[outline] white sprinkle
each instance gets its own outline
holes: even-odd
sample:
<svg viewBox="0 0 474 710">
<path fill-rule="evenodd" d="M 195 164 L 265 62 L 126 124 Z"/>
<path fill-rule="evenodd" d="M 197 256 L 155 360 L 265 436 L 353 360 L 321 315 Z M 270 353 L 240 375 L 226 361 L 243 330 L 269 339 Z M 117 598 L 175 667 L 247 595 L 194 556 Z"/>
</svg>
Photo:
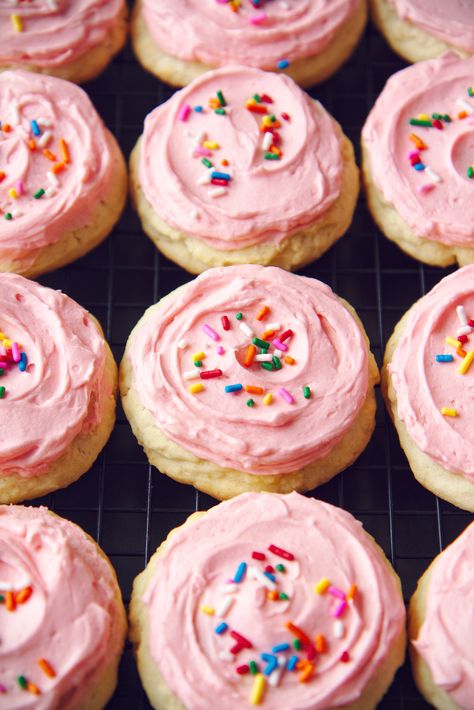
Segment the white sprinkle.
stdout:
<svg viewBox="0 0 474 710">
<path fill-rule="evenodd" d="M 206 132 L 202 132 L 195 138 L 197 146 L 201 146 L 204 141 L 206 140 L 207 136 Z"/>
<path fill-rule="evenodd" d="M 52 10 L 57 10 L 58 8 L 57 1 L 55 0 L 47 0 L 47 3 Z"/>
<path fill-rule="evenodd" d="M 283 668 L 285 667 L 287 662 L 287 658 L 283 655 L 278 655 L 280 656 L 277 656 L 278 661 L 278 665 Z"/>
<path fill-rule="evenodd" d="M 273 354 L 278 357 L 280 357 L 284 354 L 283 353 L 282 351 L 278 349 L 274 349 L 274 353 Z"/>
<path fill-rule="evenodd" d="M 48 198 L 50 198 L 56 195 L 57 193 L 56 188 L 53 186 L 49 186 L 45 191 L 45 196 Z"/>
<path fill-rule="evenodd" d="M 220 604 L 216 607 L 215 614 L 218 618 L 225 618 L 228 612 L 234 603 L 235 602 L 235 598 L 231 596 L 226 596 L 221 600 Z"/>
<path fill-rule="evenodd" d="M 57 177 L 53 172 L 49 171 L 48 170 L 47 175 L 48 181 L 55 187 L 57 187 L 59 185 L 59 181 Z"/>
<path fill-rule="evenodd" d="M 472 333 L 472 329 L 471 326 L 467 325 L 457 331 L 456 333 L 456 337 L 458 337 L 464 335 L 468 335 Z"/>
<path fill-rule="evenodd" d="M 186 340 L 185 339 L 181 339 L 178 343 L 178 348 L 180 349 L 184 349 L 186 348 L 188 344 Z"/>
<path fill-rule="evenodd" d="M 433 169 L 428 166 L 427 166 L 425 170 L 425 173 L 430 176 L 430 177 L 433 181 L 437 183 L 441 183 L 442 179 Z"/>
<path fill-rule="evenodd" d="M 462 326 L 467 326 L 468 321 L 464 306 L 459 304 L 456 308 L 456 313 L 457 311 L 458 318 Z"/>
<path fill-rule="evenodd" d="M 269 131 L 265 133 L 263 141 L 263 150 L 266 151 L 270 148 L 273 142 L 273 134 Z"/>
<path fill-rule="evenodd" d="M 41 117 L 37 119 L 37 123 L 40 125 L 44 127 L 49 127 L 52 125 L 51 121 L 42 117 Z"/>
<path fill-rule="evenodd" d="M 10 212 L 13 218 L 15 219 L 23 215 L 23 213 L 21 210 L 17 209 L 14 209 L 10 211 Z"/>
<path fill-rule="evenodd" d="M 20 112 L 18 104 L 14 104 L 12 107 L 12 116 L 11 123 L 14 125 L 18 125 L 20 122 Z"/>
<path fill-rule="evenodd" d="M 343 638 L 345 631 L 344 622 L 341 620 L 336 620 L 334 623 L 333 630 L 335 638 L 339 638 L 337 639 Z"/>
<path fill-rule="evenodd" d="M 260 362 L 271 362 L 272 360 L 272 355 L 270 354 L 259 354 L 254 357 L 255 361 Z"/>
<path fill-rule="evenodd" d="M 260 569 L 253 566 L 249 566 L 247 571 L 252 578 L 258 581 L 269 590 L 272 591 L 276 589 L 276 584 L 261 571 Z"/>
<path fill-rule="evenodd" d="M 459 98 L 458 97 L 457 102 L 464 110 L 470 114 L 474 113 L 474 107 L 468 102 L 464 99 L 463 98 Z"/>
<path fill-rule="evenodd" d="M 20 591 L 27 587 L 31 586 L 31 581 L 29 578 L 25 578 L 16 583 L 0 580 L 0 591 Z"/>
<path fill-rule="evenodd" d="M 278 687 L 283 671 L 284 673 L 284 669 L 282 666 L 278 666 L 268 677 L 267 680 L 268 684 L 272 687 Z"/>
<path fill-rule="evenodd" d="M 238 585 L 235 583 L 230 583 L 225 585 L 222 589 L 222 593 L 227 595 L 232 594 L 234 594 L 238 592 Z"/>
<path fill-rule="evenodd" d="M 46 131 L 46 132 L 42 134 L 38 141 L 38 145 L 41 147 L 45 147 L 50 142 L 52 135 L 51 131 Z"/>
<path fill-rule="evenodd" d="M 265 325 L 265 329 L 268 331 L 269 330 L 273 330 L 275 331 L 280 330 L 281 326 L 280 323 L 269 323 Z"/>
<path fill-rule="evenodd" d="M 192 218 L 198 220 L 200 219 L 200 213 L 196 210 L 192 210 L 191 215 Z"/>
<path fill-rule="evenodd" d="M 224 661 L 230 662 L 234 661 L 235 657 L 234 654 L 233 654 L 229 652 L 223 652 L 219 653 L 219 658 Z"/>
<path fill-rule="evenodd" d="M 211 177 L 210 173 L 207 172 L 197 179 L 197 184 L 199 185 L 203 185 L 211 183 Z"/>
<path fill-rule="evenodd" d="M 194 370 L 183 372 L 183 378 L 186 380 L 190 380 L 199 378 L 200 374 L 200 373 L 199 369 L 195 368 Z"/>
<path fill-rule="evenodd" d="M 254 337 L 254 333 L 247 323 L 243 322 L 242 321 L 239 325 L 240 328 L 245 335 L 250 338 Z"/>
<path fill-rule="evenodd" d="M 209 197 L 214 198 L 216 198 L 224 195 L 227 194 L 227 189 L 224 187 L 220 187 L 213 190 L 212 190 L 208 193 Z"/>
</svg>

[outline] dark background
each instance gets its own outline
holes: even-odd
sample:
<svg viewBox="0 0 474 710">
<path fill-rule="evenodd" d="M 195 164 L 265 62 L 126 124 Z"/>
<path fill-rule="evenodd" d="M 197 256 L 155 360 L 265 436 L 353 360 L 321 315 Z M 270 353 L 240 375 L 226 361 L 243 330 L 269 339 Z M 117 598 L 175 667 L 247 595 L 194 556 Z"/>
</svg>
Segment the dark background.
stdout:
<svg viewBox="0 0 474 710">
<path fill-rule="evenodd" d="M 152 553 L 171 529 L 183 523 L 191 512 L 211 507 L 216 501 L 170 479 L 149 466 L 119 406 L 117 424 L 109 443 L 90 472 L 74 485 L 34 502 L 44 504 L 80 525 L 97 540 L 109 556 L 117 572 L 125 602 L 129 600 L 133 578 L 143 569 Z M 317 497 L 352 511 L 385 550 L 402 580 L 405 599 L 410 597 L 418 578 L 436 554 L 466 528 L 473 516 L 440 501 L 418 484 L 412 475 L 379 395 L 376 431 L 368 448 L 351 468 L 314 492 Z M 147 307 L 192 277 L 160 255 L 142 231 L 136 216 L 129 205 L 113 234 L 100 248 L 74 264 L 39 279 L 45 285 L 62 290 L 98 317 L 118 362 L 132 327 Z M 440 280 L 449 271 L 424 267 L 402 253 L 378 233 L 361 194 L 352 226 L 346 236 L 320 260 L 300 273 L 323 280 L 356 308 L 370 337 L 372 349 L 380 366 L 384 347 L 396 322 L 413 302 Z M 404 66 L 373 27 L 369 26 L 356 53 L 334 78 L 309 92 L 333 114 L 355 145 L 358 159 L 362 123 L 389 75 Z M 120 142 L 126 157 L 140 134 L 145 116 L 174 91 L 147 73 L 135 61 L 129 45 L 102 76 L 85 87 L 101 116 Z M 122 661 L 118 689 L 108 708 L 112 710 L 144 710 L 150 707 L 142 690 L 131 650 L 128 645 Z M 407 662 L 379 707 L 385 710 L 418 710 L 428 707 L 415 689 Z"/>
</svg>

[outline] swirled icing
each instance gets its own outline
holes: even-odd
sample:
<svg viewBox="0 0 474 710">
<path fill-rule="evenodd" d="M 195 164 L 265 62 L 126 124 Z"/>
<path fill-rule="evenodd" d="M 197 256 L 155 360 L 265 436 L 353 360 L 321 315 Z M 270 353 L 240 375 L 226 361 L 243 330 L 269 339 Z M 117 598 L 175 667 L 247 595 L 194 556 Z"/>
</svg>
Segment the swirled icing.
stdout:
<svg viewBox="0 0 474 710">
<path fill-rule="evenodd" d="M 197 79 L 147 116 L 141 146 L 139 178 L 145 196 L 157 214 L 173 227 L 196 236 L 217 249 L 234 249 L 265 242 L 279 242 L 291 232 L 301 229 L 321 217 L 340 195 L 343 167 L 339 131 L 334 122 L 320 104 L 314 102 L 288 77 L 245 67 L 230 67 L 207 73 Z M 277 149 L 283 152 L 279 160 L 265 159 L 264 134 L 260 129 L 264 117 L 247 109 L 247 104 L 255 94 L 268 96 L 273 102 L 258 104 L 279 120 Z M 201 183 L 210 172 L 202 163 L 203 158 L 210 161 L 218 171 L 232 176 L 228 188 Z M 216 114 L 209 104 L 221 89 L 226 103 L 224 115 Z M 219 148 L 208 152 L 207 157 L 197 153 L 205 144 L 206 139 Z M 180 119 L 187 106 L 193 109 L 184 121 Z M 224 191 L 220 197 L 213 197 L 214 190 Z M 194 110 L 195 106 L 202 107 L 201 113 Z M 281 118 L 286 113 L 290 119 Z"/>
<path fill-rule="evenodd" d="M 122 640 L 122 632 L 116 616 L 122 612 L 115 597 L 117 584 L 112 571 L 91 540 L 75 525 L 49 513 L 45 507 L 0 506 L 0 594 L 4 601 L 0 605 L 0 709 L 12 710 L 61 708 L 67 710 L 87 699 L 91 682 L 119 651 Z M 17 600 L 13 610 L 9 610 L 6 601 L 9 590 Z M 44 672 L 38 663 L 43 658 L 53 672 L 54 678 Z M 30 686 L 24 690 L 17 681 L 21 675 Z M 26 601 L 21 602 L 21 591 L 30 590 Z"/>
<path fill-rule="evenodd" d="M 2 39 L 0 46 L 0 64 L 31 64 L 46 68 L 58 67 L 71 62 L 102 43 L 113 28 L 118 15 L 124 7 L 124 0 L 34 0 L 14 4 L 5 0 L 0 3 L 0 35 Z M 12 14 L 21 18 L 23 31 L 18 31 L 12 21 Z"/>
<path fill-rule="evenodd" d="M 446 342 L 447 337 L 455 338 L 463 326 L 457 314 L 457 306 L 463 306 L 469 320 L 474 316 L 474 266 L 467 266 L 443 279 L 410 310 L 403 332 L 389 365 L 389 370 L 396 396 L 398 415 L 405 424 L 411 437 L 420 449 L 448 470 L 460 473 L 474 483 L 474 437 L 471 424 L 471 410 L 474 387 L 472 383 L 472 368 L 463 376 L 458 371 L 464 356 L 456 354 L 456 349 Z M 465 353 L 473 349 L 474 332 L 462 346 Z M 436 362 L 436 355 L 450 354 L 453 358 L 451 362 Z M 443 407 L 456 410 L 458 416 L 446 416 L 441 413 Z"/>
<path fill-rule="evenodd" d="M 240 11 L 234 13 L 228 4 L 218 3 L 214 0 L 163 0 L 159 3 L 148 0 L 143 0 L 142 12 L 149 31 L 158 46 L 174 56 L 185 60 L 198 61 L 214 66 L 237 63 L 267 69 L 275 69 L 278 61 L 284 58 L 290 60 L 313 56 L 323 51 L 343 24 L 353 15 L 358 5 L 358 0 L 294 0 L 266 2 L 255 8 L 249 0 L 243 0 Z"/>
<path fill-rule="evenodd" d="M 472 642 L 472 635 L 474 627 L 474 525 L 473 522 L 455 541 L 438 556 L 430 572 L 426 613 L 417 638 L 412 642 L 428 666 L 435 684 L 443 689 L 461 710 L 471 710 L 474 693 L 474 654 Z"/>
<path fill-rule="evenodd" d="M 387 202 L 391 203 L 416 235 L 444 243 L 470 246 L 474 245 L 474 180 L 466 173 L 474 160 L 474 114 L 474 99 L 467 93 L 473 83 L 474 57 L 462 61 L 453 53 L 447 53 L 438 59 L 420 62 L 393 75 L 388 81 L 367 120 L 362 133 L 364 144 L 368 151 L 371 175 L 376 186 Z M 410 125 L 409 120 L 423 114 L 431 119 L 433 113 L 450 116 L 452 122 L 438 121 L 441 128 Z M 415 134 L 427 147 L 419 152 L 409 136 Z M 427 170 L 417 170 L 412 161 L 425 165 Z"/>
<path fill-rule="evenodd" d="M 50 463 L 60 457 L 78 434 L 92 430 L 100 420 L 105 402 L 111 393 L 111 383 L 104 383 L 105 349 L 103 337 L 86 311 L 66 295 L 35 283 L 17 275 L 2 273 L 0 277 L 0 305 L 2 334 L 12 341 L 17 341 L 27 356 L 27 368 L 22 372 L 13 362 L 0 378 L 0 384 L 6 388 L 0 403 L 4 413 L 0 430 L 0 475 L 18 473 L 26 477 L 38 475 L 47 469 Z"/>
<path fill-rule="evenodd" d="M 168 297 L 159 308 L 151 308 L 132 332 L 126 351 L 133 371 L 131 387 L 137 392 L 141 404 L 152 413 L 156 425 L 171 439 L 201 458 L 253 474 L 274 474 L 291 472 L 327 455 L 352 425 L 367 395 L 368 383 L 368 348 L 360 326 L 329 287 L 316 280 L 294 275 L 277 268 L 246 265 L 211 269 Z M 261 337 L 271 323 L 277 325 L 275 337 L 290 329 L 294 334 L 284 341 L 285 351 L 270 340 L 269 354 L 279 351 L 280 370 L 264 369 L 267 364 L 255 361 L 247 368 L 243 363 L 252 338 L 242 330 L 249 327 L 255 336 Z M 220 369 L 222 377 L 186 380 L 188 372 L 210 371 Z M 272 309 L 263 321 L 258 321 L 255 316 L 264 305 Z M 240 392 L 226 393 L 225 386 L 239 383 L 244 387 Z M 245 391 L 246 385 L 263 387 L 261 395 Z M 203 353 L 202 368 L 196 368 L 193 363 L 198 352 Z M 205 389 L 193 395 L 188 388 L 201 383 Z M 218 337 L 217 341 L 204 332 L 203 326 L 210 327 Z M 231 328 L 225 331 L 220 319 L 226 314 Z M 272 404 L 263 404 L 265 394 L 272 394 Z M 304 386 L 309 386 L 311 395 L 307 400 L 304 395 Z M 287 356 L 294 360 L 293 364 L 286 363 Z M 242 312 L 241 322 L 235 317 Z"/>
<path fill-rule="evenodd" d="M 274 688 L 269 674 L 262 706 L 269 710 L 318 710 L 349 705 L 358 699 L 404 628 L 405 611 L 399 588 L 382 555 L 357 521 L 349 513 L 325 503 L 293 493 L 288 495 L 246 494 L 212 508 L 204 517 L 177 531 L 156 561 L 156 566 L 143 598 L 148 610 L 151 655 L 167 685 L 189 710 L 207 710 L 217 696 L 223 706 L 239 710 L 248 708 L 253 679 L 251 674 L 239 675 L 235 669 L 255 659 L 262 673 L 266 665 L 259 654 L 270 653 L 278 644 L 289 643 L 290 649 L 273 654 L 288 661 L 293 654 L 304 660 L 313 655 L 306 645 L 298 652 L 293 647 L 294 635 L 285 626 L 289 620 L 308 636 L 312 646 L 317 635 L 324 635 L 326 650 L 316 654 L 314 675 L 306 682 L 299 682 L 300 671 L 285 670 Z M 278 592 L 286 595 L 288 599 L 270 600 L 262 576 L 267 564 L 272 566 Z M 235 641 L 231 631 L 236 631 L 250 641 L 253 647 L 228 654 Z M 336 619 L 336 609 L 354 584 L 358 587 L 354 599 Z M 242 561 L 248 565 L 241 583 L 229 584 Z M 219 616 L 219 609 L 228 596 L 229 587 L 235 590 L 231 608 Z M 286 560 L 268 550 L 271 544 L 295 556 L 293 560 Z M 323 577 L 329 580 L 332 587 L 319 595 L 314 587 Z M 186 673 L 178 661 L 184 646 L 186 650 Z M 229 627 L 220 635 L 214 630 L 223 620 Z M 254 551 L 263 553 L 266 559 L 262 561 L 251 558 Z M 213 617 L 203 612 L 204 606 L 215 610 Z M 340 600 L 332 591 L 344 592 Z M 275 566 L 284 564 L 284 572 Z"/>
<path fill-rule="evenodd" d="M 0 255 L 22 258 L 35 250 L 57 241 L 67 232 L 84 226 L 107 191 L 114 167 L 109 134 L 84 91 L 72 83 L 56 78 L 18 70 L 0 73 L 0 178 Z M 70 160 L 65 160 L 60 145 L 61 140 L 65 141 Z M 12 197 L 11 190 L 15 190 L 18 197 Z M 45 192 L 38 199 L 38 191 Z"/>
<path fill-rule="evenodd" d="M 469 52 L 474 52 L 474 7 L 469 0 L 451 0 L 447 2 L 443 0 L 386 0 L 394 6 L 401 19 L 407 20 L 424 31 L 436 37 L 450 45 L 463 49 Z"/>
</svg>

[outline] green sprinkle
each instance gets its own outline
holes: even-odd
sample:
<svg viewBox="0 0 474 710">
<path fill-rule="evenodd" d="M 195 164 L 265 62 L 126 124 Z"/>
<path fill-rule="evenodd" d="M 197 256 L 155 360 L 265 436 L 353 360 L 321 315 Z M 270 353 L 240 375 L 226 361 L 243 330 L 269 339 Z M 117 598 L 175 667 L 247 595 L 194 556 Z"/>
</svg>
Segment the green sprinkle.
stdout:
<svg viewBox="0 0 474 710">
<path fill-rule="evenodd" d="M 26 690 L 27 686 L 27 679 L 22 675 L 21 675 L 17 677 L 17 682 L 21 689 Z"/>
<path fill-rule="evenodd" d="M 243 319 L 243 315 L 242 312 L 238 312 L 236 315 L 236 319 L 238 320 L 242 320 Z"/>
<path fill-rule="evenodd" d="M 5 219 L 8 221 L 12 220 L 12 214 L 9 212 L 8 211 L 5 215 Z"/>
<path fill-rule="evenodd" d="M 469 166 L 467 170 L 467 175 L 471 180 L 474 176 L 474 170 L 473 166 Z"/>
<path fill-rule="evenodd" d="M 206 158 L 202 158 L 201 160 L 202 164 L 203 164 L 208 168 L 214 167 L 213 166 L 213 165 L 211 161 L 210 161 Z"/>
<path fill-rule="evenodd" d="M 0 603 L 5 603 L 5 597 L 2 595 L 0 595 Z"/>
<path fill-rule="evenodd" d="M 0 398 L 1 400 L 4 396 L 5 392 L 5 388 L 4 386 L 0 386 Z"/>
<path fill-rule="evenodd" d="M 202 361 L 198 360 L 196 360 L 195 362 L 194 360 L 194 365 L 197 367 L 202 367 Z"/>
<path fill-rule="evenodd" d="M 411 118 L 409 121 L 409 125 L 428 127 L 432 127 L 433 125 L 431 120 L 428 120 Z"/>
<path fill-rule="evenodd" d="M 469 87 L 467 91 L 469 96 L 471 97 L 474 96 L 474 91 L 473 87 Z"/>
<path fill-rule="evenodd" d="M 275 115 L 273 114 L 272 113 L 269 117 L 272 122 L 275 122 L 277 120 Z"/>
<path fill-rule="evenodd" d="M 253 98 L 257 103 L 261 103 L 261 98 L 259 94 L 255 94 L 254 93 Z"/>
<path fill-rule="evenodd" d="M 3 376 L 4 374 L 4 369 L 2 368 L 0 368 L 0 376 Z"/>
<path fill-rule="evenodd" d="M 256 662 L 254 661 L 250 661 L 249 666 L 250 673 L 255 676 L 258 672 L 258 666 Z"/>
<path fill-rule="evenodd" d="M 287 600 L 289 599 L 288 595 L 284 593 L 280 593 L 279 595 L 279 599 L 282 600 Z"/>
<path fill-rule="evenodd" d="M 222 107 L 226 106 L 226 102 L 222 91 L 218 89 L 217 94 L 217 98 L 218 98 L 221 105 L 221 107 Z"/>
<path fill-rule="evenodd" d="M 216 108 L 214 111 L 215 114 L 222 115 L 226 115 L 226 112 L 224 108 Z"/>
<path fill-rule="evenodd" d="M 264 154 L 264 158 L 267 160 L 279 160 L 280 158 L 280 156 L 278 154 L 270 152 L 268 152 Z"/>
<path fill-rule="evenodd" d="M 45 194 L 45 190 L 42 188 L 33 194 L 33 196 L 35 199 L 39 199 Z"/>
<path fill-rule="evenodd" d="M 253 407 L 255 404 L 254 400 L 251 397 L 248 401 L 247 399 L 246 405 L 249 407 Z"/>
<path fill-rule="evenodd" d="M 273 364 L 270 362 L 262 362 L 261 365 L 261 367 L 269 371 L 274 369 Z"/>
<path fill-rule="evenodd" d="M 451 117 L 447 114 L 445 114 L 442 116 L 442 120 L 448 123 L 452 122 L 452 121 Z"/>
<path fill-rule="evenodd" d="M 302 646 L 302 644 L 300 640 L 299 639 L 295 639 L 293 642 L 293 645 L 296 650 L 301 650 Z"/>
<path fill-rule="evenodd" d="M 309 399 L 311 396 L 311 391 L 309 386 L 304 386 L 303 389 L 304 398 Z"/>
<path fill-rule="evenodd" d="M 252 337 L 252 343 L 263 349 L 267 351 L 269 347 L 269 342 L 262 340 L 256 337 Z"/>
<path fill-rule="evenodd" d="M 285 566 L 282 564 L 280 563 L 276 565 L 276 570 L 280 572 L 285 572 L 286 570 Z"/>
<path fill-rule="evenodd" d="M 437 120 L 441 120 L 443 119 L 443 115 L 439 113 L 433 113 L 432 115 L 432 119 Z"/>
<path fill-rule="evenodd" d="M 273 356 L 272 359 L 272 363 L 274 367 L 275 370 L 278 370 L 282 368 L 281 362 L 279 358 L 277 356 Z"/>
</svg>

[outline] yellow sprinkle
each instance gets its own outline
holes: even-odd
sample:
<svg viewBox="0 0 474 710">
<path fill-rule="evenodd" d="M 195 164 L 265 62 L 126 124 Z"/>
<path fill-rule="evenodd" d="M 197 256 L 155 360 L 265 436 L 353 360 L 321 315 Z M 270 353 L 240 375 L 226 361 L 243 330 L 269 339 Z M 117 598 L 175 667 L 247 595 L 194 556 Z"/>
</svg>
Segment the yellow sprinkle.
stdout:
<svg viewBox="0 0 474 710">
<path fill-rule="evenodd" d="M 211 150 L 216 150 L 220 148 L 219 144 L 213 141 L 204 141 L 202 145 L 203 145 L 204 148 Z"/>
<path fill-rule="evenodd" d="M 204 385 L 201 383 L 194 383 L 188 387 L 188 391 L 193 394 L 199 393 L 205 389 Z"/>
<path fill-rule="evenodd" d="M 320 594 L 324 594 L 330 586 L 330 581 L 326 578 L 322 578 L 315 586 L 315 593 Z"/>
<path fill-rule="evenodd" d="M 445 342 L 455 348 L 457 348 L 461 347 L 462 344 L 456 339 L 451 337 L 447 337 Z"/>
<path fill-rule="evenodd" d="M 263 697 L 266 685 L 266 681 L 264 675 L 259 673 L 255 677 L 252 689 L 249 700 L 250 704 L 257 705 L 262 703 Z"/>
<path fill-rule="evenodd" d="M 18 32 L 22 32 L 23 30 L 23 22 L 21 17 L 17 14 L 11 14 L 10 18 L 13 28 Z"/>
<path fill-rule="evenodd" d="M 458 373 L 463 375 L 467 373 L 470 367 L 474 360 L 474 351 L 469 351 L 465 356 L 462 361 L 459 367 L 458 372 Z"/>
<path fill-rule="evenodd" d="M 18 194 L 16 189 L 14 188 L 10 188 L 8 192 L 9 196 L 14 199 L 16 199 L 18 198 Z"/>
<path fill-rule="evenodd" d="M 196 352 L 192 357 L 193 361 L 199 361 L 203 360 L 206 356 L 207 355 L 203 352 Z"/>
<path fill-rule="evenodd" d="M 215 612 L 215 609 L 212 607 L 204 605 L 205 606 L 201 606 L 201 612 L 202 612 L 210 616 L 214 616 Z"/>
<path fill-rule="evenodd" d="M 8 339 L 4 339 L 3 342 L 3 346 L 6 348 L 11 348 L 12 344 L 12 341 Z"/>
<path fill-rule="evenodd" d="M 430 116 L 426 114 L 422 113 L 424 114 L 419 114 L 418 117 L 419 120 L 426 120 L 424 121 L 430 120 Z"/>
<path fill-rule="evenodd" d="M 273 397 L 271 393 L 269 393 L 264 396 L 263 400 L 262 400 L 264 405 L 270 405 L 273 399 Z"/>
<path fill-rule="evenodd" d="M 271 126 L 272 124 L 272 120 L 271 120 L 270 116 L 266 115 L 262 117 L 262 124 L 267 127 Z"/>
<path fill-rule="evenodd" d="M 444 407 L 441 409 L 441 413 L 446 416 L 454 417 L 458 416 L 457 410 L 454 408 Z"/>
<path fill-rule="evenodd" d="M 2 341 L 6 339 L 6 335 L 2 332 L 0 332 L 0 340 L 2 340 Z"/>
</svg>

